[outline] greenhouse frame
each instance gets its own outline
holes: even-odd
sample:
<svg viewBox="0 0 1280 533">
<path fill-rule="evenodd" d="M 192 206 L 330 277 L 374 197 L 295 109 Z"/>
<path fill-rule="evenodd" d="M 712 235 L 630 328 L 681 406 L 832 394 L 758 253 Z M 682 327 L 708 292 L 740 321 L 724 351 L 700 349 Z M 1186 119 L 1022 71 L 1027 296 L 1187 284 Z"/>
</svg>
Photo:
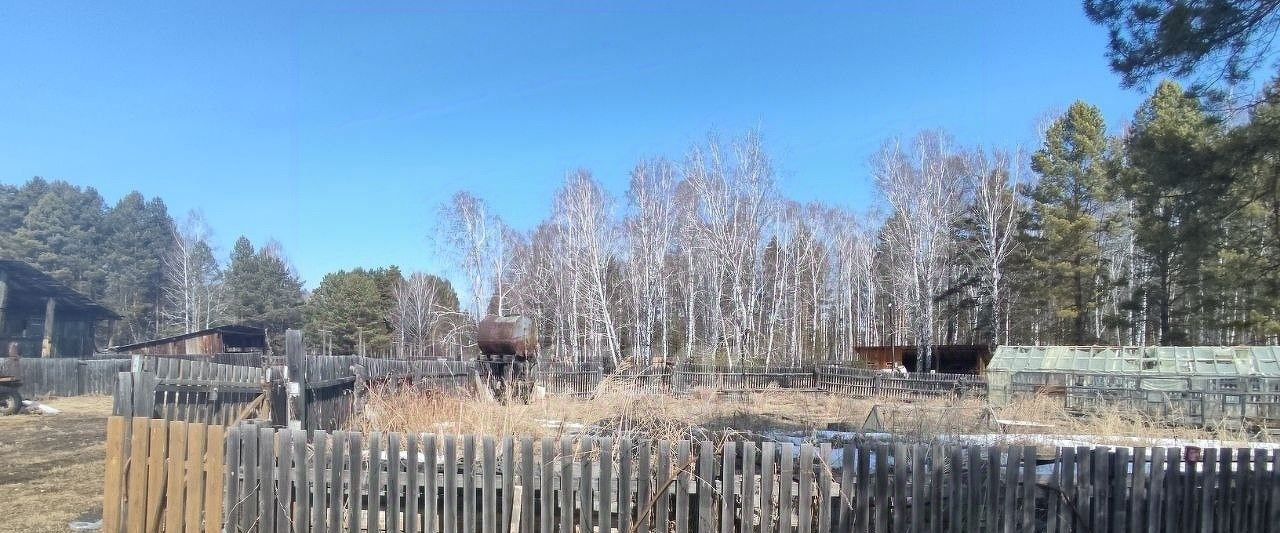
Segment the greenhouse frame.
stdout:
<svg viewBox="0 0 1280 533">
<path fill-rule="evenodd" d="M 1159 419 L 1190 425 L 1207 427 L 1280 429 L 1280 346 L 1197 347 L 1034 346 L 1000 346 L 986 369 L 990 402 L 994 405 L 1006 405 L 1018 397 L 1036 394 L 1062 397 L 1066 410 L 1078 412 L 1104 407 L 1128 407 Z"/>
</svg>

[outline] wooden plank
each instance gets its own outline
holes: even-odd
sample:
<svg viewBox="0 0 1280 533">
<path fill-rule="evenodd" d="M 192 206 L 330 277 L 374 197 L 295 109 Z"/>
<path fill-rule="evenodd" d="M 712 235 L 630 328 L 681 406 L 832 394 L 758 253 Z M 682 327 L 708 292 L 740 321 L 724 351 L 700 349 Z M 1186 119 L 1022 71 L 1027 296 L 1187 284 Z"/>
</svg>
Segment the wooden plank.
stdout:
<svg viewBox="0 0 1280 533">
<path fill-rule="evenodd" d="M 1020 531 L 1034 531 L 1036 526 L 1035 521 L 1036 499 L 1037 490 L 1036 483 L 1036 446 L 1022 446 L 1021 450 L 1022 454 L 1022 473 L 1021 477 L 1022 499 L 1022 516 L 1020 524 Z"/>
<path fill-rule="evenodd" d="M 514 498 L 516 494 L 515 483 L 516 468 L 514 447 L 512 437 L 506 436 L 500 441 L 502 462 L 500 488 L 502 496 L 501 501 L 499 529 L 505 533 L 511 532 L 514 508 Z"/>
<path fill-rule="evenodd" d="M 439 491 L 437 482 L 438 478 L 439 466 L 437 455 L 438 440 L 435 434 L 429 434 L 424 437 L 423 446 L 424 497 L 422 533 L 436 533 L 439 529 L 440 518 L 441 512 L 437 505 Z"/>
<path fill-rule="evenodd" d="M 691 470 L 693 463 L 691 459 L 691 446 L 689 441 L 683 440 L 678 443 L 676 462 L 679 469 L 677 481 L 674 509 L 676 522 L 675 527 L 675 533 L 687 533 L 689 528 L 690 509 L 689 502 L 689 494 L 691 490 Z"/>
<path fill-rule="evenodd" d="M 108 417 L 105 447 L 104 484 L 103 531 L 109 533 L 118 533 L 122 530 L 123 498 L 125 483 L 125 453 L 127 434 L 126 419 L 120 416 Z"/>
<path fill-rule="evenodd" d="M 246 426 L 241 429 L 241 438 L 239 462 L 244 468 L 244 479 L 235 495 L 237 499 L 231 503 L 238 512 L 234 516 L 228 515 L 228 524 L 234 518 L 238 527 L 238 531 L 248 532 L 257 519 L 259 502 L 258 495 L 260 482 L 258 474 L 259 450 L 259 439 L 260 433 L 258 427 Z"/>
<path fill-rule="evenodd" d="M 761 506 L 759 532 L 764 533 L 773 531 L 776 522 L 774 516 L 776 507 L 775 503 L 776 487 L 779 483 L 776 464 L 777 448 L 774 442 L 764 442 L 761 446 L 761 462 L 760 475 L 761 479 L 760 502 Z"/>
<path fill-rule="evenodd" d="M 941 505 L 945 480 L 943 473 L 942 462 L 945 456 L 940 444 L 934 444 L 931 449 L 929 460 L 926 464 L 929 469 L 929 486 L 926 492 L 926 502 L 924 502 L 928 507 L 928 527 L 923 529 L 929 531 L 941 531 L 941 523 L 944 515 Z"/>
<path fill-rule="evenodd" d="M 697 480 L 696 488 L 698 497 L 698 508 L 697 529 L 698 533 L 713 533 L 717 530 L 716 501 L 716 491 L 715 487 L 717 472 L 717 465 L 715 459 L 714 445 L 708 441 L 699 441 Z"/>
<path fill-rule="evenodd" d="M 277 433 L 269 427 L 259 428 L 258 443 L 258 504 L 257 515 L 250 518 L 257 524 L 256 530 L 262 533 L 273 530 L 275 526 L 275 518 L 277 506 L 275 501 L 276 489 Z"/>
<path fill-rule="evenodd" d="M 1138 447 L 1133 449 L 1132 462 L 1132 483 L 1130 491 L 1128 515 L 1128 527 L 1126 531 L 1139 532 L 1145 530 L 1144 507 L 1147 495 L 1146 489 L 1147 471 L 1146 465 L 1147 457 L 1145 448 Z"/>
<path fill-rule="evenodd" d="M 653 506 L 654 478 L 652 470 L 652 445 L 648 442 L 641 442 L 639 445 L 637 461 L 637 514 L 635 526 L 638 533 L 650 533 L 655 514 L 649 513 L 647 518 L 644 518 L 647 510 Z M 665 483 L 665 474 L 656 475 L 656 483 Z M 667 523 L 664 515 L 658 523 L 663 524 Z M 545 527 L 542 531 L 548 531 Z"/>
<path fill-rule="evenodd" d="M 520 443 L 520 484 L 522 488 L 519 517 L 520 521 L 518 531 L 522 533 L 532 533 L 535 521 L 535 487 L 539 487 L 539 482 L 535 477 L 534 442 L 532 438 L 522 437 Z"/>
<path fill-rule="evenodd" d="M 540 455 L 538 459 L 538 481 L 540 486 L 537 499 L 538 505 L 538 511 L 537 518 L 538 526 L 536 530 L 532 528 L 521 533 L 549 532 L 554 533 L 554 521 L 556 505 L 554 495 L 555 465 L 554 461 L 555 453 L 555 441 L 549 437 L 544 437 L 541 441 Z"/>
<path fill-rule="evenodd" d="M 162 505 L 163 519 L 164 531 L 182 532 L 185 506 L 186 458 L 188 429 L 186 422 L 169 422 L 168 460 L 165 493 L 165 500 Z"/>
<path fill-rule="evenodd" d="M 185 454 L 186 463 L 183 467 L 184 472 L 183 491 L 183 526 L 181 530 L 187 533 L 199 533 L 202 529 L 202 515 L 204 504 L 204 500 L 207 496 L 204 485 L 205 477 L 205 464 L 210 458 L 206 454 L 206 444 L 208 436 L 208 426 L 204 424 L 189 424 L 186 441 L 187 449 Z M 216 476 L 221 477 L 220 471 Z"/>
<path fill-rule="evenodd" d="M 329 445 L 329 468 L 327 473 L 328 485 L 328 497 L 325 522 L 328 526 L 328 533 L 339 533 L 345 529 L 343 521 L 345 506 L 344 493 L 344 482 L 348 474 L 346 445 L 350 437 L 346 432 L 335 431 L 330 434 Z"/>
<path fill-rule="evenodd" d="M 891 487 L 889 481 L 890 468 L 889 463 L 892 447 L 888 444 L 879 444 L 876 449 L 875 460 L 875 515 L 876 521 L 874 529 L 876 533 L 887 533 L 890 529 L 890 517 L 891 510 L 890 503 Z"/>
<path fill-rule="evenodd" d="M 861 531 L 867 531 L 866 522 L 858 523 L 856 515 L 858 511 L 856 502 L 864 489 L 866 485 L 859 485 L 855 493 L 854 481 L 855 476 L 863 474 L 857 466 L 860 455 L 852 442 L 848 442 L 842 449 L 841 464 L 841 478 L 839 486 L 839 506 L 836 521 L 838 531 L 849 531 L 856 527 Z"/>
<path fill-rule="evenodd" d="M 327 473 L 331 457 L 329 450 L 330 434 L 319 431 L 313 433 L 312 443 L 311 482 L 310 500 L 311 513 L 310 517 L 312 530 L 318 533 L 329 533 L 328 520 L 329 502 L 327 496 L 335 492 L 327 487 L 329 479 Z"/>
<path fill-rule="evenodd" d="M 403 529 L 404 533 L 419 533 L 421 529 L 421 517 L 420 512 L 422 503 L 421 486 L 422 482 L 419 473 L 421 465 L 419 445 L 419 435 L 415 433 L 410 433 L 405 436 L 404 496 L 403 513 L 404 511 Z"/>
<path fill-rule="evenodd" d="M 347 509 L 346 527 L 347 533 L 359 533 L 361 512 L 364 507 L 362 500 L 364 473 L 365 464 L 363 458 L 363 451 L 364 438 L 361 434 L 353 432 L 345 435 L 347 439 L 347 452 L 349 466 L 347 484 L 348 488 L 346 505 Z"/>
<path fill-rule="evenodd" d="M 1078 520 L 1078 531 L 1091 531 L 1094 526 L 1092 519 L 1092 502 L 1094 486 L 1093 474 L 1095 458 L 1095 449 L 1081 446 L 1076 448 L 1077 472 L 1077 488 L 1076 492 Z"/>
<path fill-rule="evenodd" d="M 1164 447 L 1157 447 L 1152 449 L 1149 479 L 1148 497 L 1146 514 L 1147 518 L 1146 531 L 1150 533 L 1158 533 L 1163 531 L 1163 522 L 1164 510 L 1162 506 L 1166 473 L 1165 468 L 1166 452 Z"/>
<path fill-rule="evenodd" d="M 1172 476 L 1166 475 L 1167 486 L 1165 493 L 1166 504 L 1169 510 L 1166 531 L 1171 533 L 1183 527 L 1183 515 L 1184 507 L 1182 487 L 1183 476 L 1181 475 L 1182 467 L 1182 450 L 1177 448 L 1166 449 L 1166 468 L 1168 472 L 1173 472 Z"/>
<path fill-rule="evenodd" d="M 563 437 L 561 441 L 561 452 L 559 456 L 560 470 L 558 478 L 560 485 L 559 501 L 560 515 L 560 531 L 564 533 L 572 533 L 574 521 L 573 459 L 573 443 L 569 437 Z"/>
<path fill-rule="evenodd" d="M 385 527 L 387 532 L 399 532 L 401 523 L 402 481 L 401 471 L 402 465 L 400 454 L 402 444 L 401 433 L 387 433 L 386 490 L 386 496 Z"/>
<path fill-rule="evenodd" d="M 964 513 L 965 507 L 964 503 L 967 502 L 968 486 L 962 482 L 963 449 L 959 446 L 949 446 L 947 450 L 949 465 L 949 484 L 946 501 L 949 512 L 947 516 L 947 530 L 963 531 Z M 937 531 L 941 531 L 944 527 L 940 524 L 934 527 Z M 937 504 L 942 506 L 943 500 L 938 499 Z"/>
<path fill-rule="evenodd" d="M 632 501 L 633 465 L 633 442 L 628 438 L 622 438 L 617 449 L 618 473 L 618 486 L 616 498 L 618 519 L 617 525 L 620 532 L 630 532 L 632 528 L 632 513 L 635 508 Z"/>
<path fill-rule="evenodd" d="M 749 441 L 743 441 L 741 450 L 742 456 L 742 465 L 741 469 L 742 475 L 742 509 L 740 517 L 739 531 L 750 533 L 755 525 L 757 485 L 756 466 L 758 458 L 756 443 Z"/>
<path fill-rule="evenodd" d="M 482 448 L 482 480 L 481 487 L 482 493 L 481 520 L 482 532 L 487 533 L 497 533 L 497 516 L 496 512 L 497 504 L 496 459 L 494 438 L 490 436 L 483 436 L 481 440 Z"/>
<path fill-rule="evenodd" d="M 722 446 L 720 466 L 720 503 L 719 532 L 724 533 L 733 533 L 735 520 L 735 498 L 737 493 L 735 486 L 737 451 L 736 442 L 727 440 Z"/>
<path fill-rule="evenodd" d="M 830 443 L 821 443 L 819 449 L 819 457 L 817 485 L 818 494 L 817 533 L 830 533 L 833 519 L 833 513 L 832 504 L 833 500 L 832 489 L 833 482 L 832 459 L 832 447 Z"/>
<path fill-rule="evenodd" d="M 612 498 L 611 486 L 613 482 L 612 475 L 612 467 L 613 439 L 604 438 L 599 441 L 599 453 L 598 496 L 596 503 L 598 508 L 596 520 L 596 525 L 600 533 L 609 533 L 612 528 L 611 512 Z"/>
<path fill-rule="evenodd" d="M 307 463 L 307 432 L 294 430 L 290 432 L 292 436 L 292 455 L 293 501 L 292 530 L 296 533 L 310 533 L 310 528 L 311 509 L 309 496 L 311 492 L 310 481 L 310 473 Z M 288 492 L 288 485 L 283 489 Z M 286 502 L 290 499 L 286 497 Z"/>
<path fill-rule="evenodd" d="M 371 433 L 368 442 L 368 467 L 366 472 L 367 484 L 367 493 L 365 510 L 366 526 L 366 531 L 370 533 L 381 531 L 382 519 L 382 506 L 381 501 L 384 485 L 384 477 L 382 473 L 382 446 L 385 439 L 383 433 L 376 431 Z"/>
<path fill-rule="evenodd" d="M 856 447 L 852 442 L 845 446 L 844 467 L 842 491 L 846 496 L 841 500 L 846 499 L 842 506 L 842 515 L 840 531 L 850 531 L 849 523 L 843 516 L 850 501 L 856 502 L 856 509 L 851 516 L 852 522 L 852 530 L 864 532 L 872 530 L 871 501 L 873 479 L 871 469 L 872 450 L 867 447 Z M 850 482 L 849 470 L 853 470 L 854 482 Z M 856 469 L 849 468 L 856 464 Z"/>
<path fill-rule="evenodd" d="M 908 477 L 910 472 L 909 467 L 911 460 L 910 448 L 904 444 L 898 443 L 893 447 L 894 469 L 894 495 L 892 503 L 893 515 L 893 530 L 897 532 L 906 532 L 908 523 Z"/>
<path fill-rule="evenodd" d="M 276 432 L 277 447 L 276 460 L 276 508 L 273 512 L 275 517 L 275 531 L 289 531 L 293 520 L 292 490 L 295 471 L 293 464 L 293 451 L 294 431 L 287 429 L 282 429 Z"/>
<path fill-rule="evenodd" d="M 1111 503 L 1109 511 L 1111 521 L 1110 530 L 1117 533 L 1126 531 L 1128 520 L 1128 507 L 1125 503 L 1130 500 L 1127 490 L 1129 484 L 1128 473 L 1130 460 L 1129 455 L 1129 449 L 1124 447 L 1117 447 L 1112 455 L 1113 461 L 1112 465 L 1111 484 L 1109 491 Z"/>
<path fill-rule="evenodd" d="M 982 502 L 985 495 L 985 485 L 983 481 L 985 479 L 982 475 L 982 448 L 975 446 L 969 446 L 966 450 L 968 485 L 964 528 L 958 529 L 962 531 L 981 531 L 982 523 Z"/>
<path fill-rule="evenodd" d="M 147 532 L 158 532 L 163 524 L 163 505 L 167 478 L 166 459 L 169 453 L 167 433 L 169 422 L 162 420 L 150 420 L 150 439 L 147 470 L 146 514 L 145 523 Z"/>
<path fill-rule="evenodd" d="M 655 484 L 654 497 L 657 501 L 654 507 L 653 529 L 664 533 L 668 531 L 668 524 L 671 519 L 669 511 L 670 499 L 669 497 L 672 477 L 671 466 L 671 457 L 670 442 L 662 441 L 658 443 L 658 459 L 656 467 L 658 473 L 655 477 Z"/>
<path fill-rule="evenodd" d="M 797 496 L 797 527 L 799 531 L 815 531 L 812 515 L 813 495 L 812 485 L 813 481 L 813 462 L 814 448 L 808 444 L 800 446 L 798 487 Z"/>
<path fill-rule="evenodd" d="M 1233 477 L 1234 481 L 1230 498 L 1231 504 L 1229 513 L 1231 517 L 1230 523 L 1233 531 L 1244 531 L 1247 525 L 1246 519 L 1248 510 L 1249 493 L 1251 489 L 1251 480 L 1252 476 L 1250 471 L 1251 459 L 1251 451 L 1246 448 L 1235 449 L 1236 457 L 1235 471 Z"/>
<path fill-rule="evenodd" d="M 581 472 L 579 478 L 579 528 L 582 533 L 589 533 L 593 528 L 593 490 L 592 483 L 593 479 L 591 458 L 593 441 L 589 438 L 582 438 L 579 442 L 579 452 Z"/>
<path fill-rule="evenodd" d="M 794 469 L 796 453 L 796 446 L 790 442 L 784 442 L 781 447 L 781 451 L 778 463 L 779 470 L 778 479 L 779 486 L 778 495 L 778 520 L 777 525 L 779 533 L 789 533 L 792 529 L 793 523 L 792 518 L 793 514 L 792 503 L 794 494 L 793 490 L 795 474 Z"/>
<path fill-rule="evenodd" d="M 1004 533 L 1012 533 L 1018 530 L 1018 516 L 1016 512 L 1018 507 L 1018 494 L 1021 456 L 1016 447 L 1009 447 L 1004 450 L 1003 477 L 1002 485 L 1004 494 L 1002 524 Z"/>
<path fill-rule="evenodd" d="M 915 533 L 920 533 L 924 531 L 924 512 L 926 508 L 926 483 L 925 460 L 928 453 L 926 446 L 917 444 L 911 448 L 910 473 L 911 504 L 910 513 L 910 532 Z M 901 503 L 905 508 L 905 500 Z M 905 529 L 899 525 L 897 529 Z M 895 502 L 896 507 L 900 502 Z"/>
<path fill-rule="evenodd" d="M 458 468 L 459 468 L 457 450 L 458 440 L 456 435 L 446 435 L 444 444 L 443 487 L 444 494 L 442 501 L 444 507 L 442 531 L 446 533 L 457 533 L 459 526 L 458 501 L 459 491 Z"/>
<path fill-rule="evenodd" d="M 223 531 L 224 524 L 223 515 L 225 493 L 224 480 L 229 477 L 235 477 L 234 467 L 229 476 L 225 474 L 228 469 L 226 459 L 238 456 L 226 450 L 227 441 L 225 428 L 220 425 L 207 427 L 205 434 L 206 439 L 204 447 L 206 462 L 202 465 L 205 469 L 204 474 L 204 533 L 217 533 Z"/>
<path fill-rule="evenodd" d="M 1265 531 L 1267 524 L 1264 520 L 1266 515 L 1268 488 L 1266 469 L 1267 465 L 1267 451 L 1263 449 L 1254 449 L 1253 454 L 1253 468 L 1251 478 L 1251 487 L 1248 491 L 1250 498 L 1250 505 L 1248 527 L 1249 531 L 1261 532 Z"/>
</svg>

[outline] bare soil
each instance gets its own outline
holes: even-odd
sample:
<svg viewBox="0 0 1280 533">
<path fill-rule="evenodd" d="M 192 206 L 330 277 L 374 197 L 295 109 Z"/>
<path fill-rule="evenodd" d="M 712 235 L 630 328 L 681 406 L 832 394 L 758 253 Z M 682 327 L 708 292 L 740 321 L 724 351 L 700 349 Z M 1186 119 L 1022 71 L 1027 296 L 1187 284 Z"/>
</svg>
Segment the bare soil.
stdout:
<svg viewBox="0 0 1280 533">
<path fill-rule="evenodd" d="M 71 521 L 90 517 L 95 520 L 101 516 L 106 418 L 110 415 L 112 399 L 104 396 L 50 399 L 42 402 L 63 411 L 56 415 L 28 415 L 0 416 L 0 533 L 19 532 L 67 532 Z"/>
</svg>

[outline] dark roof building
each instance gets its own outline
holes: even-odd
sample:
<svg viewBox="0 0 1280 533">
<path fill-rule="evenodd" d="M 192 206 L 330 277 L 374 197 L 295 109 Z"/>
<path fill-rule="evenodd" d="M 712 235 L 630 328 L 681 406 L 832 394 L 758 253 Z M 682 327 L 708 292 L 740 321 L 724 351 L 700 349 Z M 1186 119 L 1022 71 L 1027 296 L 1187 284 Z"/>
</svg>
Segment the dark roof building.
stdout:
<svg viewBox="0 0 1280 533">
<path fill-rule="evenodd" d="M 991 348 L 986 345 L 933 345 L 931 348 L 935 359 L 934 370 L 945 373 L 982 374 L 987 362 L 991 360 L 992 355 Z M 880 346 L 859 346 L 854 348 L 856 358 L 873 368 L 893 368 L 900 365 L 912 372 L 928 370 L 919 367 L 918 347 L 898 345 L 892 346 Z"/>
<path fill-rule="evenodd" d="M 98 322 L 119 319 L 119 315 L 24 262 L 0 259 L 0 344 L 7 354 L 11 346 L 16 346 L 19 355 L 27 357 L 74 357 L 91 355 L 96 349 L 95 332 Z"/>
<path fill-rule="evenodd" d="M 239 325 L 225 325 L 189 333 L 110 348 L 114 352 L 128 354 L 158 356 L 193 355 L 209 355 L 233 353 L 252 353 L 263 354 L 266 350 L 266 331 L 261 328 Z"/>
</svg>

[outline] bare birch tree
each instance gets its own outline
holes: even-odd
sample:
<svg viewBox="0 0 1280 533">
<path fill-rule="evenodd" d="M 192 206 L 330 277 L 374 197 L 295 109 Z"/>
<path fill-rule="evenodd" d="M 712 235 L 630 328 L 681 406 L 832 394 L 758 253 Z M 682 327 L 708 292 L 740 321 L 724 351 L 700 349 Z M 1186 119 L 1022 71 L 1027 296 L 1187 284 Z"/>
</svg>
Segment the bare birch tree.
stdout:
<svg viewBox="0 0 1280 533">
<path fill-rule="evenodd" d="M 210 244 L 211 231 L 202 214 L 191 210 L 182 222 L 173 226 L 173 243 L 164 257 L 164 266 L 166 281 L 165 294 L 166 304 L 164 314 L 172 330 L 178 333 L 188 333 L 211 327 L 221 318 L 223 306 L 218 287 L 220 272 Z"/>
<path fill-rule="evenodd" d="M 990 332 L 989 343 L 996 344 L 1008 340 L 1008 332 L 1005 327 L 1004 310 L 1008 308 L 1005 301 L 1004 266 L 1015 247 L 1017 217 L 1020 213 L 1016 191 L 1018 184 L 1026 181 L 1024 175 L 1028 164 L 1026 154 L 1020 150 L 1011 155 L 1006 152 L 996 151 L 989 157 L 981 151 L 975 151 L 971 159 L 968 174 L 973 195 L 972 213 L 976 234 L 975 266 L 982 273 L 982 287 L 979 294 L 983 315 Z"/>
<path fill-rule="evenodd" d="M 964 161 L 957 156 L 949 138 L 941 132 L 927 131 L 918 135 L 908 148 L 896 140 L 888 142 L 873 159 L 872 164 L 876 185 L 894 214 L 897 223 L 890 225 L 887 236 L 903 256 L 898 276 L 906 281 L 906 306 L 922 369 L 933 369 L 932 345 L 936 340 L 935 296 L 940 292 L 944 278 L 945 264 L 953 244 L 953 230 L 964 208 Z"/>
</svg>

